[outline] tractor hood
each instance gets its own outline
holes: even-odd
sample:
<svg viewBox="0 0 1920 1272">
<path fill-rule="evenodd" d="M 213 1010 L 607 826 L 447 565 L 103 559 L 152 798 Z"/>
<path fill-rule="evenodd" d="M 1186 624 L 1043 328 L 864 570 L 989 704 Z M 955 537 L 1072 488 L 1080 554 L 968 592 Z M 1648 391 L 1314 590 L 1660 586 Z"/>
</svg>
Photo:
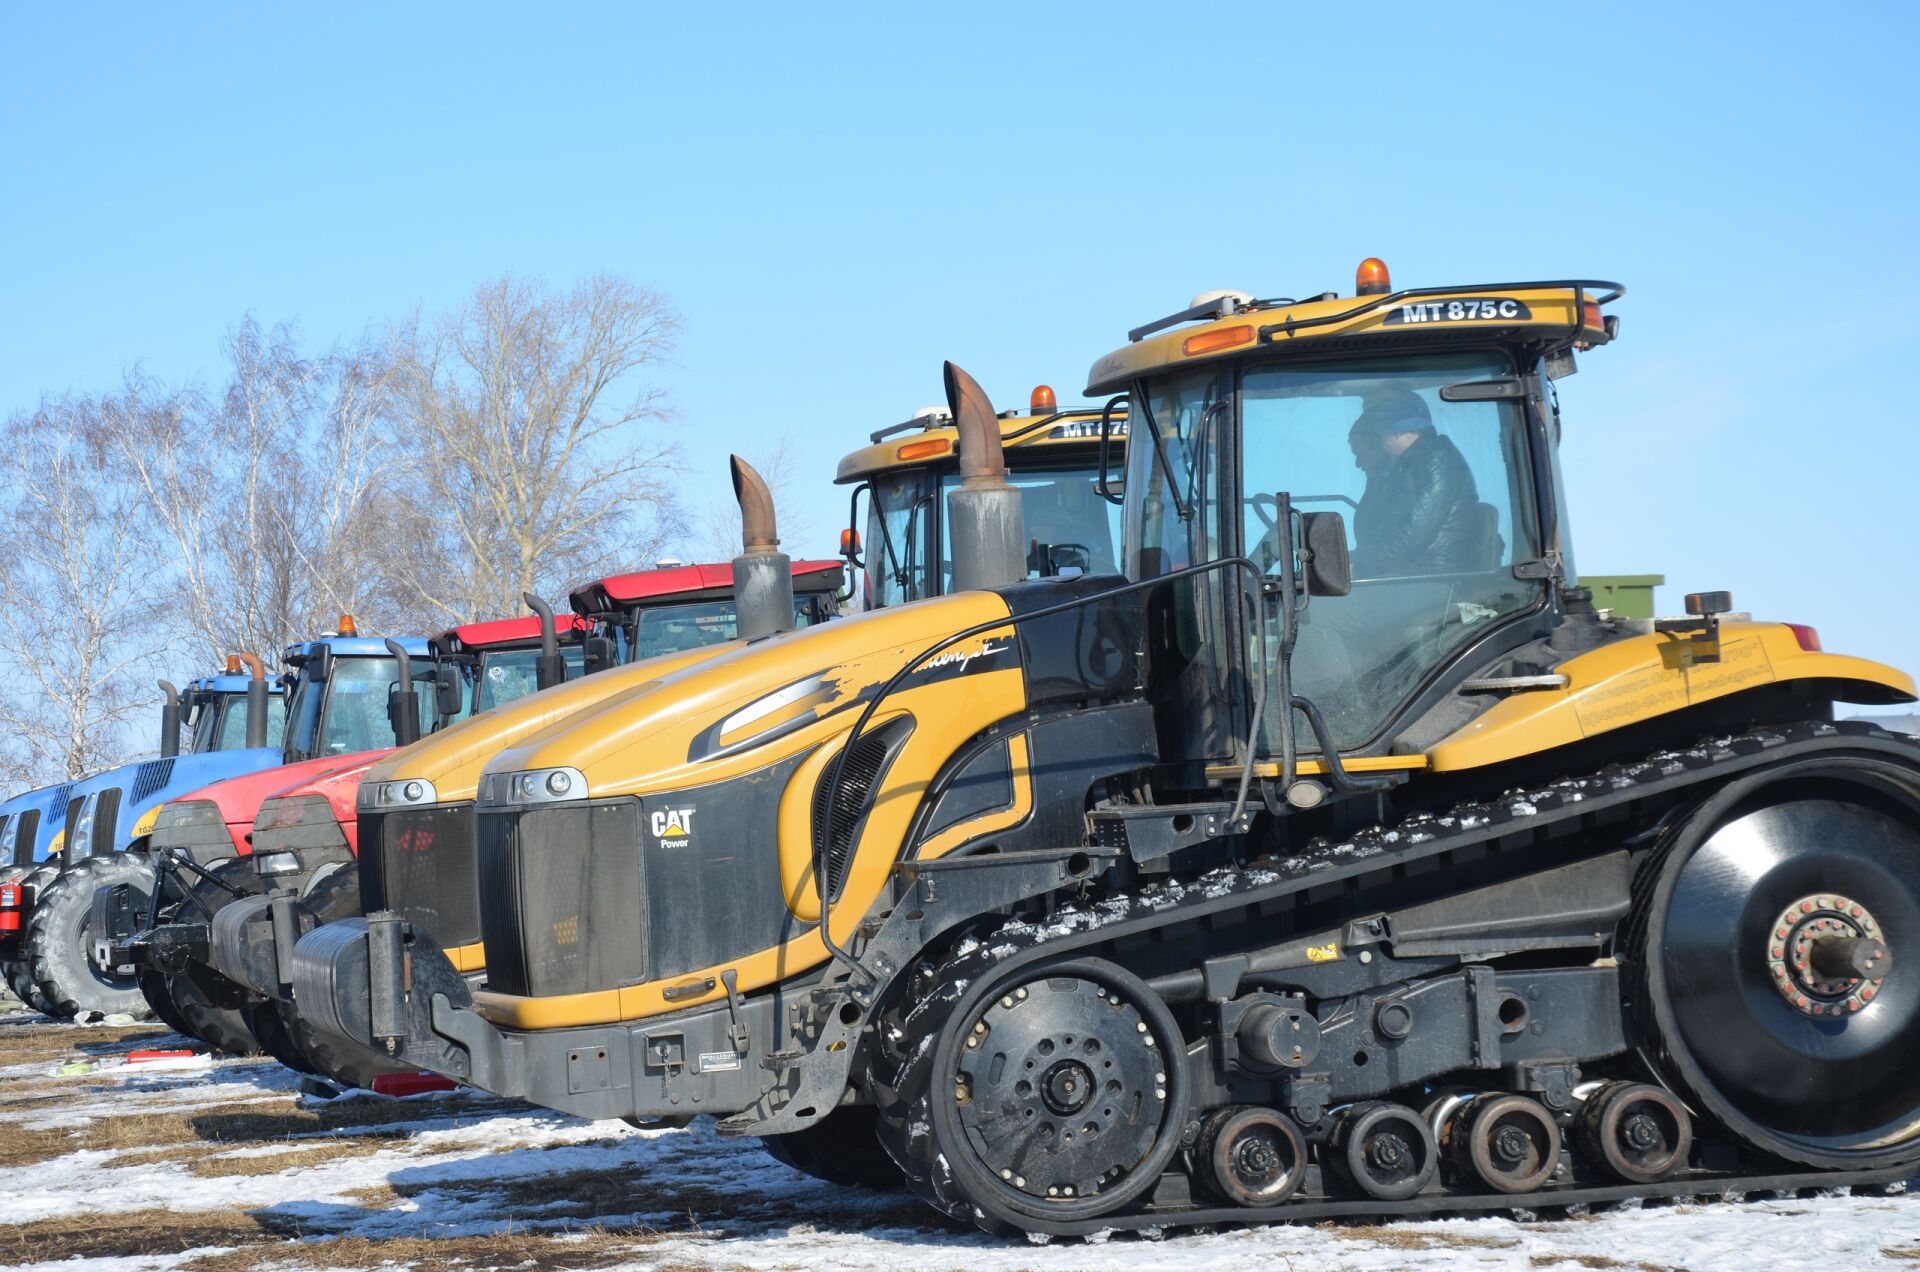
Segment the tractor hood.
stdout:
<svg viewBox="0 0 1920 1272">
<path fill-rule="evenodd" d="M 713 660 L 742 644 L 737 642 L 702 647 L 631 664 L 570 681 L 513 701 L 451 725 L 375 763 L 364 776 L 368 783 L 417 780 L 433 783 L 436 802 L 449 803 L 473 799 L 482 765 L 503 749 L 613 695 L 651 684 L 684 667 Z"/>
<path fill-rule="evenodd" d="M 481 804 L 509 803 L 504 774 L 565 767 L 584 775 L 590 798 L 639 794 L 719 781 L 767 763 L 767 745 L 784 738 L 780 751 L 788 755 L 852 726 L 856 708 L 868 700 L 909 660 L 953 632 L 1010 617 L 1007 603 L 995 593 L 972 591 L 863 614 L 742 645 L 730 644 L 718 658 L 607 687 L 613 691 L 494 756 L 486 766 Z M 961 642 L 906 679 L 905 688 L 932 680 L 1018 666 L 1018 653 L 1008 635 L 990 632 Z"/>
<path fill-rule="evenodd" d="M 349 845 L 357 850 L 356 794 L 361 781 L 372 766 L 392 754 L 391 749 L 365 753 L 350 762 L 273 792 L 264 800 L 256 819 L 256 829 L 265 817 L 268 803 L 274 800 L 290 800 L 316 797 L 324 800 L 343 830 Z"/>
<path fill-rule="evenodd" d="M 354 755 L 321 757 L 289 765 L 281 765 L 206 785 L 168 801 L 172 803 L 197 802 L 212 805 L 228 828 L 237 850 L 244 854 L 248 851 L 247 841 L 261 805 L 269 798 L 342 769 L 363 766 L 385 752 L 364 752 Z"/>
</svg>

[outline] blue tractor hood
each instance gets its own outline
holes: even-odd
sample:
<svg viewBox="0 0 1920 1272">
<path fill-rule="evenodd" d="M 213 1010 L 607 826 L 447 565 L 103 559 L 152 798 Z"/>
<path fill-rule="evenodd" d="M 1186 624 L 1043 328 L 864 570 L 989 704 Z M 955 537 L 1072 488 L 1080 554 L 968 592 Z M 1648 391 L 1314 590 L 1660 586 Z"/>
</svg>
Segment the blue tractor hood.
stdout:
<svg viewBox="0 0 1920 1272">
<path fill-rule="evenodd" d="M 0 804 L 0 869 L 17 860 L 22 864 L 45 861 L 50 844 L 62 830 L 72 788 L 72 783 L 61 783 L 16 795 Z"/>
</svg>

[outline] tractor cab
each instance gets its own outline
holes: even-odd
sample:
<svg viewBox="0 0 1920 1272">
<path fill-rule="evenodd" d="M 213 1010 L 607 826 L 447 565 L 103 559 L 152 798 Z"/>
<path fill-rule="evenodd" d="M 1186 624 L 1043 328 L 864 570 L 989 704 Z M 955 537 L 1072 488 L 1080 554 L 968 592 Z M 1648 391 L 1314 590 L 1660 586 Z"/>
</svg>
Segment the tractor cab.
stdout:
<svg viewBox="0 0 1920 1272">
<path fill-rule="evenodd" d="M 466 714 L 477 714 L 558 683 L 619 663 L 621 636 L 604 636 L 595 622 L 574 613 L 551 615 L 553 649 L 548 653 L 543 632 L 547 616 L 533 615 L 457 626 L 432 637 L 428 644 L 435 668 L 436 716 L 442 726 Z"/>
<path fill-rule="evenodd" d="M 248 687 L 251 682 L 237 656 L 231 656 L 224 673 L 196 678 L 177 694 L 178 723 L 188 731 L 187 753 L 196 754 L 245 749 L 248 745 Z M 283 686 L 270 681 L 266 689 L 269 700 L 264 745 L 270 748 L 281 746 L 285 721 Z M 167 726 L 163 716 L 162 753 L 168 754 Z"/>
<path fill-rule="evenodd" d="M 1356 296 L 1256 299 L 1243 292 L 1206 293 L 1185 309 L 1129 332 L 1130 344 L 1093 365 L 1088 391 L 1126 405 L 1135 430 L 1123 477 L 1101 475 L 1124 499 L 1124 572 L 1132 579 L 1172 578 L 1148 610 L 1156 648 L 1150 676 L 1166 759 L 1217 771 L 1251 749 L 1263 758 L 1303 751 L 1335 751 L 1386 765 L 1466 721 L 1455 694 L 1465 679 L 1492 674 L 1510 680 L 1544 673 L 1560 654 L 1605 640 L 1574 566 L 1558 452 L 1561 423 L 1553 382 L 1575 370 L 1575 352 L 1609 342 L 1618 325 L 1601 307 L 1623 293 L 1616 284 L 1579 280 L 1391 290 L 1384 264 L 1363 263 Z M 1268 670 L 1246 693 L 1241 668 L 1241 632 L 1260 645 L 1250 663 Z M 1207 711 L 1175 709 L 1204 699 Z"/>
<path fill-rule="evenodd" d="M 650 570 L 607 577 L 575 589 L 569 598 L 577 617 L 602 621 L 615 636 L 628 662 L 720 644 L 736 639 L 738 626 L 732 565 L 726 562 L 686 564 L 666 559 Z M 843 566 L 839 560 L 802 560 L 792 562 L 794 605 L 792 627 L 803 628 L 822 623 L 837 614 L 837 595 L 843 584 Z"/>
<path fill-rule="evenodd" d="M 848 527 L 842 534 L 842 549 L 851 569 L 864 570 L 864 608 L 875 609 L 946 593 L 953 583 L 953 553 L 945 523 L 948 496 L 962 483 L 957 432 L 949 410 L 930 406 L 903 423 L 871 433 L 869 445 L 843 458 L 835 482 L 852 485 Z M 1098 487 L 1103 463 L 1121 463 L 1129 425 L 1124 406 L 1059 409 L 1053 390 L 1043 384 L 1032 391 L 1028 411 L 1008 410 L 998 416 L 1010 484 L 1019 490 L 1028 538 L 1028 578 L 1117 573 L 1120 567 L 1121 516 L 1118 504 Z M 860 532 L 862 495 L 866 496 L 865 532 Z"/>
</svg>

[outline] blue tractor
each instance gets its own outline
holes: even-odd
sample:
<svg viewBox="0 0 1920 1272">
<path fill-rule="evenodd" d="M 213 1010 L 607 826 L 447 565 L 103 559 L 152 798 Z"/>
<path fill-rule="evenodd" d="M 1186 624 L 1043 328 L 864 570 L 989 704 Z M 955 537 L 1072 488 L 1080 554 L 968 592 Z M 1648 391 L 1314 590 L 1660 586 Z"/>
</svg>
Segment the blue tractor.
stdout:
<svg viewBox="0 0 1920 1272">
<path fill-rule="evenodd" d="M 399 678 L 397 660 L 386 640 L 360 636 L 350 616 L 342 616 L 339 632 L 287 647 L 282 657 L 287 671 L 271 686 L 258 659 L 248 658 L 247 706 L 235 724 L 230 701 L 209 721 L 204 706 L 196 716 L 195 739 L 218 745 L 237 735 L 242 746 L 170 755 L 125 766 L 73 784 L 66 800 L 64 846 L 57 845 L 56 874 L 33 896 L 25 922 L 22 955 L 41 1009 L 57 1017 L 144 1013 L 148 1008 L 136 967 L 98 965 L 91 956 L 91 903 L 96 889 L 126 883 L 136 895 L 151 895 L 156 870 L 146 844 L 165 802 L 219 781 L 303 761 L 328 759 L 395 745 L 389 697 Z M 394 643 L 421 680 L 432 675 L 427 641 L 413 637 Z M 219 824 L 206 829 L 221 840 L 241 841 L 252 827 Z M 419 704 L 421 733 L 433 727 L 431 695 Z M 283 712 L 267 707 L 277 686 L 286 705 Z"/>
<path fill-rule="evenodd" d="M 65 782 L 19 794 L 0 804 L 0 975 L 20 1000 L 43 1011 L 48 1006 L 28 973 L 24 947 L 34 899 L 57 876 L 64 857 L 66 821 L 77 783 Z M 233 752 L 245 746 L 251 677 L 243 673 L 240 658 L 233 656 L 225 673 L 195 678 L 181 691 L 165 680 L 158 683 L 164 696 L 158 750 L 163 761 L 179 756 L 183 727 L 187 732 L 187 753 Z M 265 720 L 269 744 L 278 745 L 284 717 L 281 686 L 267 683 Z"/>
</svg>

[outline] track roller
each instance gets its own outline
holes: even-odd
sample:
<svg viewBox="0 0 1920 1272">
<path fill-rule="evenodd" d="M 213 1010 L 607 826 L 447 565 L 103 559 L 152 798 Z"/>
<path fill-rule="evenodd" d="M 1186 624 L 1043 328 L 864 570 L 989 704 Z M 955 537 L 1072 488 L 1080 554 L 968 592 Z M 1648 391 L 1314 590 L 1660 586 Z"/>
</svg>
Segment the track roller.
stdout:
<svg viewBox="0 0 1920 1272">
<path fill-rule="evenodd" d="M 1306 1142 L 1290 1118 L 1276 1111 L 1252 1106 L 1237 1106 L 1216 1110 L 1203 1122 L 1194 1153 L 1195 1166 L 1208 1185 L 1222 1197 L 1238 1205 L 1266 1207 L 1281 1204 L 1298 1189 L 1305 1175 L 1307 1156 Z"/>
<path fill-rule="evenodd" d="M 1446 1142 L 1454 1165 L 1464 1174 L 1499 1192 L 1515 1194 L 1533 1191 L 1549 1180 L 1558 1164 L 1562 1142 L 1560 1131 L 1549 1111 L 1535 1099 L 1517 1094 L 1489 1093 L 1477 1097 L 1454 1113 L 1446 1125 Z"/>
<path fill-rule="evenodd" d="M 1673 1095 L 1654 1085 L 1621 1081 L 1609 1083 L 1592 1092 L 1583 1103 L 1572 1127 L 1576 1145 L 1585 1157 L 1626 1182 L 1649 1183 L 1662 1180 L 1687 1164 L 1692 1138 L 1690 1114 Z"/>
<path fill-rule="evenodd" d="M 1411 1108 L 1385 1101 L 1371 1101 L 1351 1106 L 1340 1118 L 1328 1143 L 1326 1163 L 1340 1180 L 1364 1196 L 1382 1200 L 1404 1200 L 1415 1196 L 1434 1179 L 1438 1166 L 1437 1146 L 1427 1120 Z"/>
</svg>

